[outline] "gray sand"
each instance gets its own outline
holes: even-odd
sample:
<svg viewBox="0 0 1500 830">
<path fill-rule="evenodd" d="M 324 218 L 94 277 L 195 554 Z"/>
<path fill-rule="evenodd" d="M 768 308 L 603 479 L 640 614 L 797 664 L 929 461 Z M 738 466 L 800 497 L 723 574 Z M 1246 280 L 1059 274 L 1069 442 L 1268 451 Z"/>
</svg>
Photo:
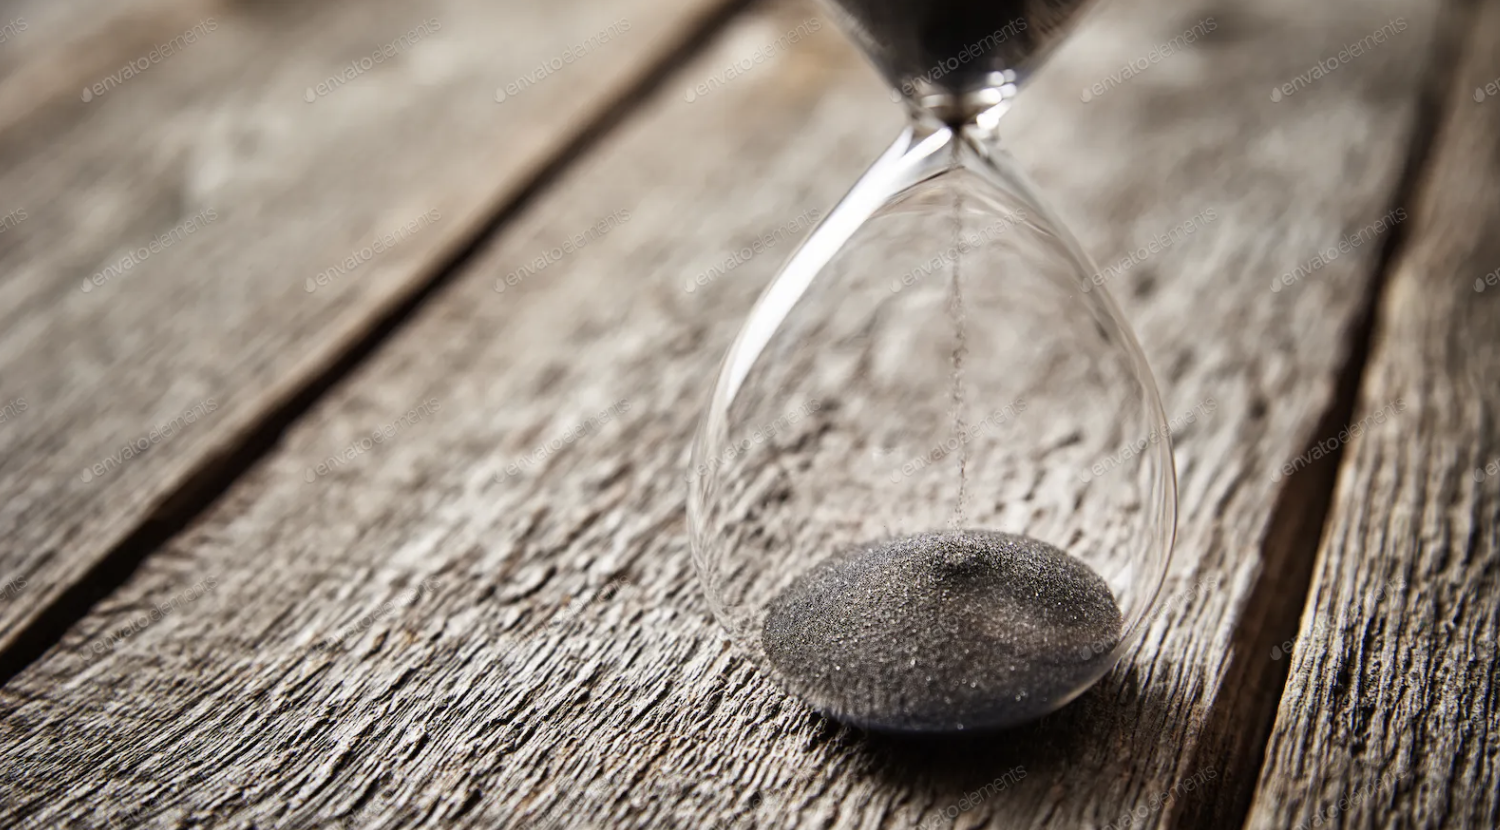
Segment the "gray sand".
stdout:
<svg viewBox="0 0 1500 830">
<path fill-rule="evenodd" d="M 906 733 L 1008 726 L 1038 717 L 1103 672 L 1120 635 L 1121 615 L 1106 582 L 1088 567 L 1054 547 L 1034 539 L 989 531 L 966 530 L 959 533 L 928 533 L 855 549 L 813 567 L 771 602 L 764 626 L 763 644 L 770 663 L 788 689 L 831 717 L 873 729 Z"/>
</svg>

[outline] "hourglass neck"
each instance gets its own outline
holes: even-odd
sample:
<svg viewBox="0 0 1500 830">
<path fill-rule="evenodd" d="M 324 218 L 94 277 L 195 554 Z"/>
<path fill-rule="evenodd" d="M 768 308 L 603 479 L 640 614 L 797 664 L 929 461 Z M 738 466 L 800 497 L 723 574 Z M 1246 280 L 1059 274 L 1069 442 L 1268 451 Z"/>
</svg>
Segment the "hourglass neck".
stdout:
<svg viewBox="0 0 1500 830">
<path fill-rule="evenodd" d="M 902 96 L 909 116 L 914 125 L 960 130 L 987 137 L 995 131 L 1002 115 L 1008 110 L 1017 91 L 1016 74 L 1013 70 L 992 73 L 985 85 L 960 93 L 943 90 L 929 90 Z"/>
<path fill-rule="evenodd" d="M 913 150 L 921 145 L 934 146 L 933 141 L 946 146 L 946 152 L 956 160 L 963 153 L 962 146 L 967 145 L 981 156 L 987 156 L 994 152 L 1000 152 L 1000 140 L 998 128 L 1001 118 L 1011 104 L 1009 98 L 961 118 L 951 110 L 932 110 L 909 103 L 907 107 L 908 124 L 904 141 Z"/>
</svg>

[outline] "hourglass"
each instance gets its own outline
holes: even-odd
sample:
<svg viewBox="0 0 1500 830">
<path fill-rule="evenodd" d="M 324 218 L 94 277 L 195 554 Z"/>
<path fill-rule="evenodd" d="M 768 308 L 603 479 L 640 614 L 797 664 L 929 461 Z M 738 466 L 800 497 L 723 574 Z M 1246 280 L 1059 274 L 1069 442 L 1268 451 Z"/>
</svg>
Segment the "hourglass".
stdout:
<svg viewBox="0 0 1500 830">
<path fill-rule="evenodd" d="M 693 560 L 714 613 L 739 647 L 786 689 L 829 717 L 885 732 L 940 732 L 1014 725 L 1060 708 L 1098 680 L 1138 638 L 1158 598 L 1175 533 L 1176 483 L 1167 424 L 1154 381 L 1135 337 L 1077 242 L 1038 197 L 996 137 L 999 119 L 1044 52 L 1076 20 L 1081 3 L 1054 0 L 837 0 L 840 20 L 904 101 L 911 121 L 894 143 L 795 252 L 759 300 L 726 357 L 696 438 L 688 491 Z"/>
</svg>

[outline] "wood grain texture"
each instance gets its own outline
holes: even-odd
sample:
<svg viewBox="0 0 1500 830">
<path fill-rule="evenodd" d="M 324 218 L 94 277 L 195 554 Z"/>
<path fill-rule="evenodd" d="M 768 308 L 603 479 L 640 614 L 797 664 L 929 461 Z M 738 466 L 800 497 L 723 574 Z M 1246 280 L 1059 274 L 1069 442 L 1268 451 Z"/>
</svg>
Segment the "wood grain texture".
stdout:
<svg viewBox="0 0 1500 830">
<path fill-rule="evenodd" d="M 5 0 L 0 3 L 0 133 L 39 114 L 38 110 L 52 106 L 57 114 L 79 100 L 81 89 L 160 44 L 164 32 L 170 38 L 214 14 L 215 0 L 125 0 L 103 4 L 86 0 Z"/>
<path fill-rule="evenodd" d="M 115 58 L 0 130 L 0 252 L 0 407 L 22 402 L 0 427 L 0 582 L 25 582 L 25 590 L 0 601 L 0 648 L 167 501 L 168 497 L 327 368 L 379 319 L 416 291 L 565 145 L 674 50 L 713 5 L 709 0 L 636 0 L 608 5 L 574 0 L 539 5 L 452 0 L 419 5 L 380 2 L 135 4 L 140 14 L 107 33 Z M 497 102 L 497 92 L 529 75 L 526 88 Z M 23 34 L 41 37 L 62 24 L 39 22 Z M 144 60 L 141 71 L 124 74 L 131 60 Z"/>
<path fill-rule="evenodd" d="M 1334 259 L 1291 291 L 1270 291 L 1271 280 L 1392 209 L 1434 28 L 1433 11 L 1413 3 L 1221 3 L 1186 8 L 1159 0 L 1124 0 L 1094 16 L 1007 116 L 1006 139 L 1102 263 L 1112 263 L 1212 207 L 1215 220 L 1110 276 L 1166 391 L 1169 418 L 1216 403 L 1177 437 L 1182 514 L 1175 565 L 1144 642 L 1079 702 L 1032 727 L 960 743 L 906 743 L 839 728 L 786 697 L 723 642 L 694 581 L 682 517 L 686 446 L 716 362 L 784 250 L 758 256 L 690 293 L 683 280 L 810 208 L 826 208 L 894 134 L 899 118 L 874 76 L 828 26 L 689 102 L 686 93 L 818 14 L 800 5 L 742 19 L 527 212 L 381 352 L 286 435 L 284 445 L 4 691 L 5 822 L 23 827 L 95 826 L 123 814 L 150 828 L 192 822 L 231 827 L 741 827 L 963 827 L 1230 826 L 1242 817 L 1281 685 L 1274 662 L 1244 660 L 1296 629 L 1257 599 L 1285 580 L 1292 548 L 1267 541 L 1290 528 L 1266 459 L 1292 458 L 1316 436 L 1377 267 L 1374 243 Z M 1399 37 L 1278 103 L 1267 93 L 1399 15 L 1407 27 Z M 1145 56 L 1209 17 L 1209 36 L 1156 62 Z M 557 260 L 545 253 L 625 210 L 629 218 Z M 1080 93 L 1144 56 L 1150 67 L 1084 100 Z M 576 427 L 614 406 L 618 412 L 581 436 Z M 546 266 L 508 281 L 540 256 Z"/>
<path fill-rule="evenodd" d="M 1493 231 L 1500 214 L 1500 102 L 1494 98 L 1500 63 L 1500 3 L 1486 2 L 1476 17 L 1447 105 L 1447 115 L 1422 181 L 1409 232 L 1382 298 L 1375 343 L 1350 432 L 1331 519 L 1296 640 L 1262 658 L 1291 661 L 1291 674 L 1272 735 L 1249 827 L 1500 827 L 1500 535 L 1500 281 L 1500 240 Z"/>
</svg>

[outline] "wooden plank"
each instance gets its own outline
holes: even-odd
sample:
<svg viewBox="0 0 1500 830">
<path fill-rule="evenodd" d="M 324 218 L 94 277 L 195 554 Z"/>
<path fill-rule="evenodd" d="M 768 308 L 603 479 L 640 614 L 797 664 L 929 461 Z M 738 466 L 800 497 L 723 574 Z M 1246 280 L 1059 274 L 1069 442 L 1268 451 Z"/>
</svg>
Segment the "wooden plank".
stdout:
<svg viewBox="0 0 1500 830">
<path fill-rule="evenodd" d="M 1497 646 L 1500 642 L 1500 384 L 1500 243 L 1493 230 L 1500 217 L 1500 160 L 1494 145 L 1500 126 L 1500 4 L 1489 0 L 1478 10 L 1446 108 L 1447 114 L 1413 209 L 1414 216 L 1381 302 L 1375 341 L 1340 472 L 1336 500 L 1297 637 L 1266 656 L 1290 663 L 1291 672 L 1261 775 L 1249 827 L 1500 827 L 1500 679 Z"/>
<path fill-rule="evenodd" d="M 256 425 L 323 374 L 357 341 L 416 292 L 568 143 L 666 59 L 715 7 L 713 0 L 643 0 L 606 4 L 575 0 L 540 5 L 457 0 L 421 9 L 397 0 L 243 4 L 143 9 L 131 25 L 118 26 L 112 60 L 51 90 L 62 98 L 5 110 L 21 119 L 0 128 L 0 273 L 0 406 L 17 406 L 0 430 L 0 581 L 26 586 L 0 603 L 0 650 L 149 518 L 161 517 L 170 498 L 246 439 Z"/>
<path fill-rule="evenodd" d="M 88 0 L 8 0 L 0 4 L 0 132 L 34 116 L 38 109 L 51 105 L 62 109 L 79 100 L 81 88 L 156 47 L 163 32 L 176 34 L 215 14 L 215 4 L 204 0 L 123 0 L 102 4 Z"/>
<path fill-rule="evenodd" d="M 1079 702 L 1037 725 L 979 741 L 925 744 L 868 736 L 816 718 L 726 647 L 698 592 L 683 526 L 685 450 L 712 369 L 784 250 L 756 257 L 689 293 L 684 282 L 747 242 L 832 202 L 893 134 L 899 119 L 879 83 L 827 24 L 690 102 L 686 92 L 810 21 L 807 6 L 778 7 L 742 20 L 524 215 L 375 358 L 330 395 L 228 496 L 5 689 L 0 739 L 27 782 L 7 788 L 7 819 L 24 826 L 104 820 L 120 811 L 238 826 L 918 826 L 1024 827 L 1233 825 L 1242 819 L 1281 686 L 1277 663 L 1235 657 L 1264 651 L 1296 627 L 1266 596 L 1301 598 L 1291 537 L 1323 515 L 1270 480 L 1266 459 L 1292 457 L 1317 436 L 1378 265 L 1375 244 L 1336 258 L 1292 291 L 1270 292 L 1268 280 L 1392 210 L 1434 29 L 1433 11 L 1415 4 L 1219 4 L 1186 10 L 1161 0 L 1128 0 L 1101 9 L 1007 117 L 1006 138 L 1105 264 L 1211 209 L 1212 222 L 1110 276 L 1165 387 L 1170 418 L 1215 404 L 1178 437 L 1183 522 L 1164 605 L 1140 647 Z M 1399 15 L 1402 34 L 1278 103 L 1266 93 Z M 1081 93 L 1211 16 L 1211 35 L 1082 101 Z M 555 261 L 543 253 L 627 210 L 628 219 Z M 593 416 L 604 424 L 579 437 L 575 428 Z M 529 456 L 538 462 L 514 476 L 506 468 Z"/>
</svg>

